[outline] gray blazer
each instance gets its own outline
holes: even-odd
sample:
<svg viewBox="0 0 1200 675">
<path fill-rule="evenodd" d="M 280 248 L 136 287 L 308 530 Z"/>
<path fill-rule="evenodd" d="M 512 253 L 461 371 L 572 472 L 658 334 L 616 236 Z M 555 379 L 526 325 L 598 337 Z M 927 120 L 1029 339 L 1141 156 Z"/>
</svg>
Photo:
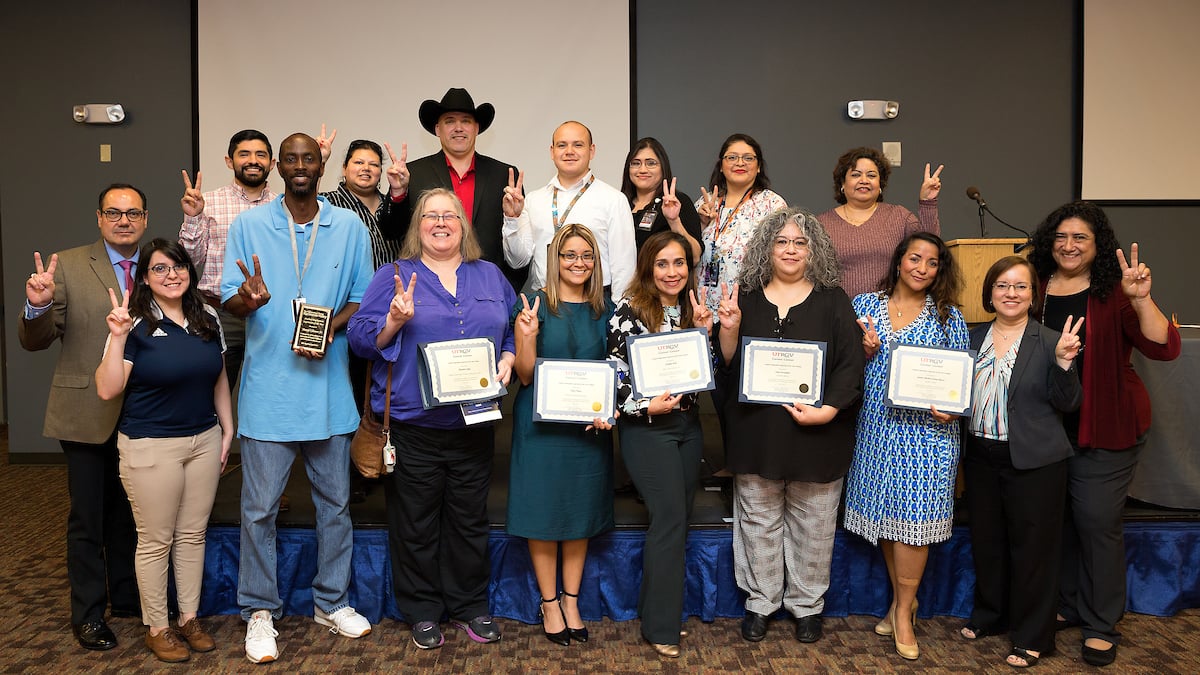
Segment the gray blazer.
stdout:
<svg viewBox="0 0 1200 675">
<path fill-rule="evenodd" d="M 109 331 L 104 317 L 113 309 L 107 290 L 120 288 L 102 239 L 95 243 L 59 252 L 55 278 L 55 289 L 51 308 L 35 319 L 25 320 L 23 302 L 18 328 L 19 341 L 24 349 L 31 351 L 44 350 L 61 338 L 62 346 L 54 373 L 46 409 L 43 434 L 51 438 L 99 445 L 109 439 L 116 427 L 123 400 L 120 396 L 106 402 L 99 398 L 95 385 L 95 372 L 101 360 Z"/>
<path fill-rule="evenodd" d="M 1055 348 L 1061 333 L 1039 323 L 1031 318 L 1026 326 L 1008 386 L 1008 402 L 1009 442 L 1012 465 L 1017 469 L 1030 469 L 1042 467 L 1068 458 L 1074 453 L 1062 423 L 1061 413 L 1078 410 L 1082 400 L 1082 388 L 1074 362 L 1068 371 L 1061 370 L 1055 359 Z M 991 322 L 973 327 L 970 332 L 970 346 L 976 351 L 980 350 L 991 324 Z M 965 431 L 970 424 L 964 424 Z"/>
</svg>

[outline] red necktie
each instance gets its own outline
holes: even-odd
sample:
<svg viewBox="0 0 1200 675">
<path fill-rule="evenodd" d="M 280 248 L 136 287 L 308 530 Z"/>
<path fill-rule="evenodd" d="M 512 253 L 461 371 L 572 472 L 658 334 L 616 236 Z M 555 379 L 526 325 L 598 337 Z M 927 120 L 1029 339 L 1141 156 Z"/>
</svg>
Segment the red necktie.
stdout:
<svg viewBox="0 0 1200 675">
<path fill-rule="evenodd" d="M 134 283 L 131 271 L 132 266 L 134 265 L 134 261 L 130 260 L 122 260 L 117 263 L 124 271 L 124 287 L 126 291 L 132 294 Z"/>
</svg>

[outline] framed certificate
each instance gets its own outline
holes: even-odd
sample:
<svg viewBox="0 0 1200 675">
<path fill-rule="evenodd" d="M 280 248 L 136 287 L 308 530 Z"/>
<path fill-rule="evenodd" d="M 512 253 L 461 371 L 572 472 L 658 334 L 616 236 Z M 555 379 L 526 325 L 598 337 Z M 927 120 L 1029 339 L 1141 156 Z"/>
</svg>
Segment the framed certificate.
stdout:
<svg viewBox="0 0 1200 675">
<path fill-rule="evenodd" d="M 295 327 L 291 346 L 293 350 L 302 349 L 321 354 L 325 354 L 332 315 L 332 308 L 300 302 L 295 305 Z"/>
<path fill-rule="evenodd" d="M 628 362 L 632 379 L 633 394 L 635 398 L 652 398 L 668 390 L 673 395 L 714 389 L 711 349 L 707 332 L 703 327 L 669 332 L 639 335 L 627 337 Z"/>
<path fill-rule="evenodd" d="M 887 389 L 884 402 L 888 407 L 905 408 L 927 411 L 935 405 L 939 411 L 967 416 L 971 410 L 971 399 L 976 352 L 949 348 L 895 344 L 891 349 L 887 371 Z"/>
<path fill-rule="evenodd" d="M 806 404 L 818 407 L 822 405 L 824 372 L 827 344 L 822 342 L 771 339 L 743 337 L 741 342 L 742 356 L 741 378 L 738 397 L 739 402 L 767 404 Z"/>
<path fill-rule="evenodd" d="M 616 364 L 610 361 L 578 360 L 554 360 L 538 358 L 535 364 L 533 421 L 589 424 L 598 417 L 610 424 L 614 423 Z"/>
<path fill-rule="evenodd" d="M 484 337 L 425 343 L 418 345 L 419 362 L 418 366 L 423 404 L 426 409 L 442 406 L 484 401 L 502 396 L 506 393 L 505 387 L 499 382 L 497 372 L 497 348 L 492 339 Z"/>
</svg>

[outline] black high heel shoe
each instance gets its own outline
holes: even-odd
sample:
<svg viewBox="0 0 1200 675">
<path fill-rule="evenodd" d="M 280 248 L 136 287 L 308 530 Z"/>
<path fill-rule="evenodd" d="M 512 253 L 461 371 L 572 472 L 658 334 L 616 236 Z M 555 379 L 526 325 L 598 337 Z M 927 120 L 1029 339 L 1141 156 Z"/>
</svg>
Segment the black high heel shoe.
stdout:
<svg viewBox="0 0 1200 675">
<path fill-rule="evenodd" d="M 541 599 L 543 607 L 538 611 L 543 620 L 543 631 L 546 639 L 556 644 L 563 646 L 569 646 L 571 638 L 569 629 L 565 628 L 561 631 L 552 633 L 545 629 L 544 618 L 545 618 L 544 605 L 551 604 L 558 606 L 561 615 L 562 612 L 561 605 L 558 605 L 559 600 L 556 596 L 549 599 Z M 566 621 L 563 614 L 564 626 Z"/>
<path fill-rule="evenodd" d="M 581 628 L 571 628 L 568 624 L 566 631 L 571 639 L 580 642 L 587 642 L 589 638 L 588 628 L 585 626 Z M 576 599 L 579 597 L 577 593 L 575 595 L 564 590 L 562 594 Z M 564 622 L 566 621 L 564 611 Z"/>
</svg>

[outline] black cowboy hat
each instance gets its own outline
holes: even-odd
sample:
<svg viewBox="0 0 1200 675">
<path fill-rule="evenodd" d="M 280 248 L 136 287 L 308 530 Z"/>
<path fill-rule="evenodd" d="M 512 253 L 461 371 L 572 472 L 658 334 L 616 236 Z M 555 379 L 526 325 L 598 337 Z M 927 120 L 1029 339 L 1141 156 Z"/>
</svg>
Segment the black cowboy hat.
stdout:
<svg viewBox="0 0 1200 675">
<path fill-rule="evenodd" d="M 484 103 L 476 107 L 471 96 L 464 88 L 450 88 L 440 102 L 430 99 L 423 102 L 419 109 L 419 119 L 422 126 L 430 133 L 436 135 L 435 129 L 438 119 L 447 112 L 463 112 L 471 114 L 479 126 L 478 133 L 482 133 L 489 128 L 495 117 L 495 107 L 489 103 Z"/>
</svg>

